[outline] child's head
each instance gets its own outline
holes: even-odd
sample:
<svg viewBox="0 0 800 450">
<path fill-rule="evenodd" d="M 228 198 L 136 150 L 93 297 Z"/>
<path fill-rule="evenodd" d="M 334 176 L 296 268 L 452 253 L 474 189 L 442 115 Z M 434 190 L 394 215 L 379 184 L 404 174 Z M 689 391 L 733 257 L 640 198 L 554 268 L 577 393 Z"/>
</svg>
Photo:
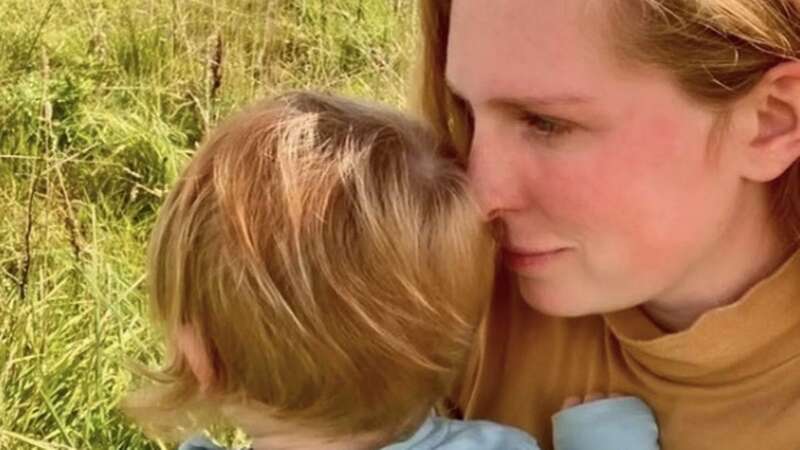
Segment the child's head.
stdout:
<svg viewBox="0 0 800 450">
<path fill-rule="evenodd" d="M 172 360 L 159 376 L 161 387 L 134 414 L 150 418 L 241 403 L 256 405 L 275 419 L 312 428 L 331 437 L 378 431 L 399 434 L 418 422 L 447 390 L 465 358 L 482 306 L 488 297 L 493 273 L 492 243 L 471 200 L 462 170 L 446 157 L 426 129 L 396 113 L 325 95 L 296 92 L 259 104 L 235 116 L 212 133 L 175 186 L 163 208 L 152 238 L 149 273 L 153 308 L 170 341 Z"/>
</svg>

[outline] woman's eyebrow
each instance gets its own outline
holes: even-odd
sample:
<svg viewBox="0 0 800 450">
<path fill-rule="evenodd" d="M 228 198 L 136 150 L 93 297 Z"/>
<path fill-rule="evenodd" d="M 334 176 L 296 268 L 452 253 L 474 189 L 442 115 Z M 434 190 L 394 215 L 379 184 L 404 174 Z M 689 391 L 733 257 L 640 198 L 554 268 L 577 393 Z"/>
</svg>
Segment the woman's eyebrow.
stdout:
<svg viewBox="0 0 800 450">
<path fill-rule="evenodd" d="M 588 97 L 573 95 L 557 95 L 555 96 L 548 96 L 534 97 L 528 96 L 516 98 L 508 97 L 500 97 L 491 99 L 488 103 L 492 106 L 501 109 L 533 109 L 548 108 L 558 106 L 577 106 L 589 103 L 593 100 Z"/>
<path fill-rule="evenodd" d="M 499 96 L 488 100 L 488 105 L 499 109 L 529 110 L 530 109 L 545 109 L 557 106 L 577 106 L 590 103 L 594 100 L 590 97 L 572 94 L 564 94 L 562 95 L 538 96 L 523 96 L 519 97 Z M 445 84 L 448 90 L 456 97 L 467 102 L 466 98 L 452 82 L 449 78 L 445 78 Z"/>
</svg>

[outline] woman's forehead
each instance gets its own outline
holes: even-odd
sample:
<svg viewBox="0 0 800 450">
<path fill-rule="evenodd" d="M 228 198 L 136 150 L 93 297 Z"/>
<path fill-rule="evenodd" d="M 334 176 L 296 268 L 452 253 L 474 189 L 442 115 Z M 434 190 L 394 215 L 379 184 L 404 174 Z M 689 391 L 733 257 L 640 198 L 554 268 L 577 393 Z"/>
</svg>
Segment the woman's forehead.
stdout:
<svg viewBox="0 0 800 450">
<path fill-rule="evenodd" d="M 494 0 L 458 0 L 453 2 L 448 47 L 447 78 L 452 87 L 470 97 L 492 97 L 524 92 L 534 86 L 546 97 L 556 97 L 566 95 L 584 97 L 592 93 L 580 91 L 601 89 L 603 76 L 612 76 L 615 66 L 610 60 L 612 56 L 600 14 L 590 14 L 596 7 L 593 0 Z"/>
</svg>

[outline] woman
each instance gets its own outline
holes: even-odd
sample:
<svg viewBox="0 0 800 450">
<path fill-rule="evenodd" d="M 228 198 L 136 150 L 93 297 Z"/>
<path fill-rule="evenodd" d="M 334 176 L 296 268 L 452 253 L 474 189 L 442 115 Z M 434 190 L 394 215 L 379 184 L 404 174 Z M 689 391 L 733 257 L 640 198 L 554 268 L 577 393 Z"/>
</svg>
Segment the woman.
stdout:
<svg viewBox="0 0 800 450">
<path fill-rule="evenodd" d="M 454 401 L 466 417 L 489 419 L 524 428 L 549 447 L 549 419 L 567 397 L 617 392 L 642 396 L 658 413 L 663 449 L 786 449 L 800 446 L 800 256 L 794 256 L 800 222 L 800 174 L 795 163 L 800 155 L 800 13 L 798 4 L 785 0 L 454 0 L 422 0 L 425 68 L 421 94 L 423 111 L 441 133 L 449 135 L 468 159 L 470 176 L 481 208 L 497 228 L 505 265 L 484 329 L 483 339 Z"/>
</svg>

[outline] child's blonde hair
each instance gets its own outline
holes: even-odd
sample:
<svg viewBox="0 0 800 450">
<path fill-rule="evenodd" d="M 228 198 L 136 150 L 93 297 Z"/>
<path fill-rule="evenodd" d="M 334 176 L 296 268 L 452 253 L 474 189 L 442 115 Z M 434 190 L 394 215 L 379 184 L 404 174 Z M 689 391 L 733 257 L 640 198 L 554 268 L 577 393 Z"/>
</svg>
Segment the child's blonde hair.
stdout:
<svg viewBox="0 0 800 450">
<path fill-rule="evenodd" d="M 266 408 L 274 418 L 314 427 L 332 436 L 383 430 L 402 432 L 427 413 L 438 398 L 446 394 L 466 355 L 479 315 L 489 295 L 493 273 L 493 244 L 469 195 L 462 170 L 439 149 L 427 129 L 392 112 L 325 95 L 296 92 L 253 106 L 217 129 L 188 166 L 163 207 L 151 241 L 149 276 L 153 310 L 170 337 L 189 324 L 195 331 L 213 367 L 214 383 L 207 393 L 193 373 L 185 355 L 175 350 L 165 370 L 155 374 L 161 385 L 128 405 L 134 416 L 166 424 L 164 416 L 232 401 L 252 401 Z"/>
</svg>

